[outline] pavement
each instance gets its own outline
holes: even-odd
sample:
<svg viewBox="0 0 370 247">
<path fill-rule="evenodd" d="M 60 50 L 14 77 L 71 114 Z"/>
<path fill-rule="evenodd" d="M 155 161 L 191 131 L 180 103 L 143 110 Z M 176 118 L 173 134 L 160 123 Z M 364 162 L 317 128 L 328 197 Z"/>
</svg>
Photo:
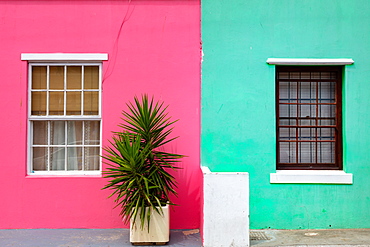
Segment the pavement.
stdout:
<svg viewBox="0 0 370 247">
<path fill-rule="evenodd" d="M 129 240 L 129 229 L 11 229 L 9 230 L 0 230 L 0 247 L 14 247 L 18 246 L 33 247 L 42 247 L 46 246 L 59 247 L 115 247 L 132 246 Z M 370 229 L 343 229 L 339 230 L 331 229 L 329 230 L 251 230 L 251 237 L 250 246 L 255 247 L 265 246 L 298 247 L 370 247 Z M 171 230 L 170 242 L 166 246 L 178 247 L 182 246 L 191 247 L 202 247 L 200 232 L 196 229 L 192 230 Z"/>
<path fill-rule="evenodd" d="M 259 247 L 274 246 L 282 246 L 286 247 L 290 246 L 301 247 L 335 247 L 333 246 L 342 247 L 348 247 L 352 246 L 363 247 L 370 247 L 370 229 L 329 229 L 327 230 L 251 230 L 251 237 L 257 240 L 251 240 L 251 246 Z"/>
</svg>

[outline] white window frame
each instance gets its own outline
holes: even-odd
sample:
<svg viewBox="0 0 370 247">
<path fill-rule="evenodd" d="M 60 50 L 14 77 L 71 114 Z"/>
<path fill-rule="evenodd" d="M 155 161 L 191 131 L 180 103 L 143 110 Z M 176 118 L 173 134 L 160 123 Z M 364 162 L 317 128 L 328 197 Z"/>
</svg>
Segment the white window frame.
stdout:
<svg viewBox="0 0 370 247">
<path fill-rule="evenodd" d="M 102 166 L 102 157 L 99 158 L 99 170 L 91 171 L 66 171 L 68 170 L 60 171 L 33 171 L 33 159 L 31 150 L 32 148 L 33 135 L 32 130 L 32 123 L 37 120 L 44 121 L 51 121 L 58 120 L 69 121 L 67 120 L 76 121 L 100 121 L 100 131 L 99 154 L 101 157 L 102 147 L 102 73 L 102 60 L 107 60 L 107 54 L 21 54 L 21 60 L 26 60 L 29 62 L 28 67 L 29 71 L 28 76 L 28 123 L 27 127 L 28 131 L 27 164 L 27 174 L 31 176 L 38 175 L 51 175 L 74 176 L 97 175 L 101 176 Z M 98 90 L 99 94 L 98 99 L 99 97 L 98 115 L 66 115 L 65 111 L 63 116 L 54 115 L 50 116 L 47 115 L 43 116 L 37 116 L 31 115 L 31 98 L 32 66 L 99 66 L 99 88 Z M 66 109 L 66 105 L 64 107 L 64 112 Z M 64 99 L 64 105 L 66 102 Z"/>
<path fill-rule="evenodd" d="M 347 173 L 343 170 L 276 170 L 276 173 L 270 173 L 270 183 L 273 184 L 353 184 L 353 174 Z M 309 58 L 268 58 L 266 63 L 270 65 L 350 65 L 354 63 L 353 59 L 349 58 L 338 58 L 334 59 L 322 58 L 317 59 Z"/>
</svg>

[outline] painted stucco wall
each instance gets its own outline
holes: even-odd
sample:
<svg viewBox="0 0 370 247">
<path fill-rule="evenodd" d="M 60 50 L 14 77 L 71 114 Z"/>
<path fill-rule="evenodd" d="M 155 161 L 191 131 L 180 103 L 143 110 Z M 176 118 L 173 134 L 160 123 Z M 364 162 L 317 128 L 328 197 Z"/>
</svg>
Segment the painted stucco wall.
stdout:
<svg viewBox="0 0 370 247">
<path fill-rule="evenodd" d="M 225 1 L 217 0 L 203 0 L 202 5 L 202 38 L 204 57 L 202 68 L 202 122 L 201 155 L 202 165 L 207 166 L 214 172 L 250 172 L 250 218 L 251 228 L 303 229 L 312 228 L 370 228 L 370 129 L 369 125 L 370 93 L 370 27 L 367 23 L 370 18 L 370 3 L 366 0 L 344 1 L 322 0 L 299 1 L 291 0 L 252 0 L 248 1 L 240 0 Z M 269 175 L 276 171 L 275 138 L 275 67 L 266 63 L 267 58 L 351 58 L 355 61 L 354 65 L 346 66 L 344 70 L 343 93 L 343 148 L 344 170 L 353 174 L 353 185 L 270 184 Z"/>
<path fill-rule="evenodd" d="M 0 228 L 118 228 L 125 227 L 119 218 L 119 209 L 112 209 L 115 205 L 112 198 L 107 200 L 110 191 L 100 190 L 106 182 L 102 177 L 36 177 L 26 176 L 27 128 L 27 61 L 21 61 L 21 53 L 108 53 L 109 60 L 103 63 L 103 99 L 102 103 L 103 145 L 107 145 L 112 131 L 116 129 L 126 102 L 143 93 L 148 93 L 170 105 L 168 110 L 173 119 L 181 119 L 176 124 L 173 134 L 181 137 L 166 148 L 187 156 L 181 164 L 183 169 L 176 174 L 179 184 L 179 197 L 173 201 L 180 205 L 171 212 L 171 228 L 191 229 L 199 227 L 201 176 L 199 165 L 200 108 L 200 4 L 198 0 L 186 0 L 174 1 L 164 0 L 90 1 L 17 1 L 0 1 L 0 57 L 1 77 L 0 86 L 1 112 L 0 145 L 2 158 L 0 162 Z"/>
</svg>

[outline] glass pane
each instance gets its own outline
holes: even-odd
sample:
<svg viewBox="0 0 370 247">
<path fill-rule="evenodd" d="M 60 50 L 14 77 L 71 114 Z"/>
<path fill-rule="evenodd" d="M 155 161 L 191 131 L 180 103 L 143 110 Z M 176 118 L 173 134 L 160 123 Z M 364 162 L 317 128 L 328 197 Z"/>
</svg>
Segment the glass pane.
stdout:
<svg viewBox="0 0 370 247">
<path fill-rule="evenodd" d="M 62 66 L 50 66 L 49 69 L 49 89 L 59 89 L 63 90 L 64 88 L 64 67 Z"/>
<path fill-rule="evenodd" d="M 316 117 L 316 105 L 300 105 L 299 107 L 300 113 L 300 117 L 308 117 L 306 118 L 312 117 Z"/>
<path fill-rule="evenodd" d="M 66 92 L 67 99 L 67 103 L 66 107 L 67 107 L 66 111 L 66 115 L 81 115 L 81 92 Z"/>
<path fill-rule="evenodd" d="M 280 82 L 279 85 L 279 98 L 281 103 L 296 103 L 297 95 L 297 82 Z"/>
<path fill-rule="evenodd" d="M 64 115 L 64 92 L 50 92 L 49 97 L 49 115 Z"/>
<path fill-rule="evenodd" d="M 279 105 L 279 113 L 280 117 L 296 117 L 297 115 L 297 105 L 281 105 L 283 104 Z"/>
<path fill-rule="evenodd" d="M 281 79 L 289 79 L 289 72 L 279 72 L 278 74 L 278 78 Z"/>
<path fill-rule="evenodd" d="M 100 143 L 100 122 L 98 121 L 85 121 L 85 145 L 99 145 Z"/>
<path fill-rule="evenodd" d="M 67 124 L 67 144 L 70 145 L 82 145 L 82 121 L 68 121 Z"/>
<path fill-rule="evenodd" d="M 296 138 L 296 128 L 280 128 L 279 130 L 279 134 L 280 140 L 295 140 Z"/>
<path fill-rule="evenodd" d="M 32 153 L 33 159 L 33 170 L 36 171 L 45 171 L 47 170 L 48 156 L 47 148 L 45 147 L 34 147 L 33 149 L 32 147 L 33 155 Z"/>
<path fill-rule="evenodd" d="M 321 72 L 320 75 L 320 79 L 330 79 L 331 77 L 331 72 Z"/>
<path fill-rule="evenodd" d="M 297 125 L 297 120 L 295 119 L 279 119 L 279 124 L 280 126 L 285 125 L 291 126 L 293 125 Z"/>
<path fill-rule="evenodd" d="M 318 163 L 335 163 L 335 146 L 334 142 L 319 142 L 318 145 Z"/>
<path fill-rule="evenodd" d="M 51 147 L 50 150 L 50 170 L 65 170 L 65 148 L 57 147 Z"/>
<path fill-rule="evenodd" d="M 320 119 L 319 121 L 319 125 L 335 125 L 335 119 Z"/>
<path fill-rule="evenodd" d="M 82 170 L 82 147 L 68 147 L 67 150 L 67 170 Z"/>
<path fill-rule="evenodd" d="M 63 121 L 50 121 L 50 131 L 51 141 L 51 145 L 65 145 L 65 122 Z"/>
<path fill-rule="evenodd" d="M 45 66 L 32 66 L 32 89 L 46 89 L 47 75 L 47 67 Z"/>
<path fill-rule="evenodd" d="M 299 153 L 298 151 L 299 157 L 298 163 L 316 163 L 316 143 L 314 142 L 300 142 L 299 144 L 298 142 Z"/>
<path fill-rule="evenodd" d="M 289 78 L 292 79 L 300 79 L 301 73 L 299 72 L 289 72 Z"/>
<path fill-rule="evenodd" d="M 32 104 L 31 109 L 31 114 L 34 115 L 46 115 L 46 92 L 32 92 L 31 97 Z"/>
<path fill-rule="evenodd" d="M 299 125 L 302 126 L 309 126 L 316 125 L 316 120 L 314 119 L 300 119 L 299 121 Z"/>
<path fill-rule="evenodd" d="M 308 82 L 301 82 L 300 85 L 300 91 L 299 93 L 300 103 L 316 103 L 316 83 Z"/>
<path fill-rule="evenodd" d="M 99 163 L 100 159 L 99 152 L 99 148 L 97 147 L 86 147 L 84 153 L 85 157 L 84 164 L 84 170 L 99 170 Z"/>
<path fill-rule="evenodd" d="M 99 113 L 99 92 L 84 92 L 84 115 L 98 115 Z"/>
<path fill-rule="evenodd" d="M 296 163 L 296 143 L 294 142 L 281 142 L 279 143 L 280 147 L 280 161 L 278 162 L 283 163 Z"/>
<path fill-rule="evenodd" d="M 99 89 L 99 67 L 97 66 L 85 66 L 84 69 L 84 89 Z"/>
<path fill-rule="evenodd" d="M 47 145 L 48 143 L 48 126 L 47 121 L 34 121 L 33 123 L 32 121 L 33 127 L 33 144 L 36 145 Z"/>
<path fill-rule="evenodd" d="M 335 113 L 336 108 L 335 110 L 335 105 L 320 105 L 319 108 L 319 117 L 335 117 L 336 111 Z"/>
<path fill-rule="evenodd" d="M 335 131 L 334 128 L 319 128 L 318 131 L 319 140 L 334 140 Z"/>
<path fill-rule="evenodd" d="M 82 68 L 79 66 L 68 66 L 67 69 L 67 89 L 81 89 L 82 87 Z"/>
<path fill-rule="evenodd" d="M 299 136 L 299 140 L 306 141 L 316 140 L 316 129 L 314 128 L 300 128 L 298 131 Z"/>
<path fill-rule="evenodd" d="M 320 85 L 319 90 L 320 88 L 319 95 L 319 102 L 322 103 L 335 103 L 335 82 L 321 82 Z"/>
</svg>

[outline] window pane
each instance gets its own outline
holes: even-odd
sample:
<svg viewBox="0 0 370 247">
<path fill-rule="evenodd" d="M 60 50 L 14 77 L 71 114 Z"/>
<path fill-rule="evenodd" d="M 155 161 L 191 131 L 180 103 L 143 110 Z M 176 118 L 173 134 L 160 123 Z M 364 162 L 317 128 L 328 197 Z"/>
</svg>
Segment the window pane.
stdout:
<svg viewBox="0 0 370 247">
<path fill-rule="evenodd" d="M 82 121 L 68 121 L 67 124 L 67 144 L 70 145 L 82 145 Z"/>
<path fill-rule="evenodd" d="M 82 87 L 82 68 L 79 66 L 68 66 L 67 69 L 67 89 L 81 89 Z"/>
<path fill-rule="evenodd" d="M 333 125 L 334 127 L 335 123 L 335 119 L 321 119 L 323 120 L 319 120 L 319 125 Z"/>
<path fill-rule="evenodd" d="M 49 69 L 49 89 L 64 89 L 64 66 L 50 66 Z"/>
<path fill-rule="evenodd" d="M 319 117 L 335 117 L 336 112 L 335 109 L 335 105 L 320 105 L 319 108 Z"/>
<path fill-rule="evenodd" d="M 68 147 L 67 150 L 67 155 L 68 159 L 67 166 L 67 170 L 82 170 L 82 147 Z"/>
<path fill-rule="evenodd" d="M 322 140 L 326 140 L 324 141 L 330 140 L 334 140 L 334 128 L 319 128 L 318 131 L 319 139 Z"/>
<path fill-rule="evenodd" d="M 99 92 L 84 92 L 84 115 L 98 115 L 99 113 Z"/>
<path fill-rule="evenodd" d="M 297 105 L 279 105 L 279 111 L 280 117 L 296 117 L 297 115 Z"/>
<path fill-rule="evenodd" d="M 99 67 L 97 66 L 85 66 L 84 69 L 84 89 L 99 89 Z"/>
<path fill-rule="evenodd" d="M 300 105 L 299 108 L 300 113 L 300 117 L 305 117 L 307 118 L 312 117 L 316 117 L 316 105 Z"/>
<path fill-rule="evenodd" d="M 296 163 L 296 143 L 294 142 L 280 142 L 280 163 Z"/>
<path fill-rule="evenodd" d="M 50 150 L 50 170 L 65 170 L 65 148 L 55 147 L 51 147 Z"/>
<path fill-rule="evenodd" d="M 97 147 L 86 147 L 85 149 L 85 153 L 84 170 L 99 170 L 99 162 L 100 158 L 99 153 L 99 148 Z"/>
<path fill-rule="evenodd" d="M 45 147 L 34 147 L 32 148 L 33 154 L 32 153 L 33 159 L 33 170 L 36 171 L 43 171 L 47 170 L 48 157 L 47 148 Z"/>
<path fill-rule="evenodd" d="M 297 82 L 281 82 L 279 85 L 279 95 L 280 103 L 296 103 L 297 95 Z"/>
<path fill-rule="evenodd" d="M 298 130 L 299 140 L 306 141 L 311 141 L 316 140 L 316 129 L 314 128 L 301 128 Z"/>
<path fill-rule="evenodd" d="M 51 145 L 64 145 L 65 143 L 65 122 L 63 121 L 51 121 L 50 123 L 50 127 Z"/>
<path fill-rule="evenodd" d="M 33 144 L 36 145 L 47 145 L 48 143 L 48 136 L 47 121 L 35 121 L 32 123 L 33 127 Z"/>
<path fill-rule="evenodd" d="M 296 138 L 296 128 L 280 128 L 279 133 L 280 140 L 295 140 Z"/>
<path fill-rule="evenodd" d="M 322 103 L 335 103 L 335 82 L 321 82 L 319 88 L 320 89 L 319 94 L 319 102 Z"/>
<path fill-rule="evenodd" d="M 316 120 L 314 119 L 300 119 L 299 121 L 299 125 L 302 126 L 309 126 L 316 125 Z"/>
<path fill-rule="evenodd" d="M 335 163 L 335 146 L 334 142 L 319 142 L 318 145 L 318 163 Z"/>
<path fill-rule="evenodd" d="M 46 92 L 32 92 L 31 97 L 32 102 L 31 107 L 31 114 L 34 115 L 46 115 Z"/>
<path fill-rule="evenodd" d="M 45 66 L 32 66 L 32 89 L 46 89 L 47 75 L 47 67 Z"/>
<path fill-rule="evenodd" d="M 49 95 L 49 115 L 64 115 L 64 92 L 50 92 Z"/>
<path fill-rule="evenodd" d="M 298 142 L 298 147 L 299 153 L 298 151 L 299 157 L 298 163 L 316 163 L 316 142 L 300 142 L 299 144 Z"/>
<path fill-rule="evenodd" d="M 300 87 L 299 93 L 300 103 L 316 103 L 316 83 L 314 82 L 301 82 L 299 87 Z"/>
<path fill-rule="evenodd" d="M 85 145 L 99 145 L 100 143 L 100 122 L 98 121 L 85 121 Z"/>
<path fill-rule="evenodd" d="M 81 93 L 79 92 L 66 92 L 67 100 L 67 104 L 66 115 L 81 115 Z"/>
</svg>

